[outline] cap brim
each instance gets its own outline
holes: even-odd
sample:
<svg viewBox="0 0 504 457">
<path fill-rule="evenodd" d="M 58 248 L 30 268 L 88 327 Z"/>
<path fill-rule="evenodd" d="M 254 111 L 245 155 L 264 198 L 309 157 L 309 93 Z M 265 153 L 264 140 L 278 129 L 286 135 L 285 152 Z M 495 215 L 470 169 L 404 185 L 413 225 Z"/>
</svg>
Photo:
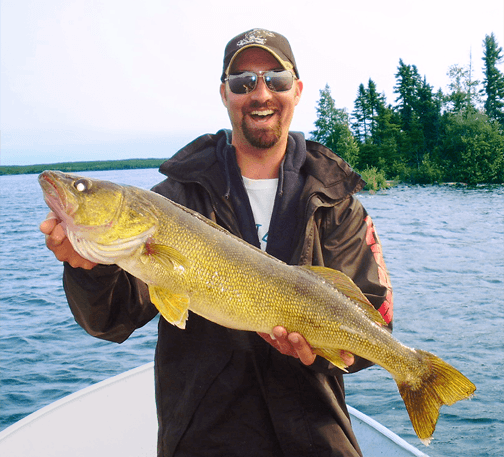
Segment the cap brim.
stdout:
<svg viewBox="0 0 504 457">
<path fill-rule="evenodd" d="M 266 46 L 258 44 L 252 44 L 243 47 L 234 54 L 230 61 L 230 62 L 225 71 L 225 76 L 229 76 L 229 72 L 237 56 L 245 50 L 251 48 L 259 48 L 263 49 L 267 51 L 274 56 L 277 61 L 281 64 L 284 69 L 289 70 L 294 70 L 294 67 L 290 61 L 284 56 L 283 56 L 278 52 Z"/>
</svg>

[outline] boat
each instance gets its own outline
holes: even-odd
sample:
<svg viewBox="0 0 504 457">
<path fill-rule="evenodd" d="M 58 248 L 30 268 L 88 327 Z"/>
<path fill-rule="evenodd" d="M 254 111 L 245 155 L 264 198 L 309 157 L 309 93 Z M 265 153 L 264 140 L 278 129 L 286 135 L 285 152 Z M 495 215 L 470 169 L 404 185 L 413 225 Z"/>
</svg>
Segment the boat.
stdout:
<svg viewBox="0 0 504 457">
<path fill-rule="evenodd" d="M 120 456 L 125 457 L 156 457 L 157 421 L 155 408 L 153 363 L 151 362 L 80 390 L 36 411 L 0 432 L 0 456 L 5 457 L 25 457 L 29 456 L 46 457 L 90 457 Z M 365 457 L 408 457 L 413 456 L 424 457 L 428 456 L 376 421 L 356 409 L 349 406 L 353 428 Z"/>
</svg>

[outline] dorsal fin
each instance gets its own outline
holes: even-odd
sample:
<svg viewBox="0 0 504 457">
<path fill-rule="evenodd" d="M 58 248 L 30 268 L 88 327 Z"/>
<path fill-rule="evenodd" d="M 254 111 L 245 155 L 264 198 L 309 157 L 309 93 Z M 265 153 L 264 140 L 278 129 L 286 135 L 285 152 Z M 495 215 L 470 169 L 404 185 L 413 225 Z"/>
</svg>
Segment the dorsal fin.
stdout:
<svg viewBox="0 0 504 457">
<path fill-rule="evenodd" d="M 321 277 L 332 285 L 339 291 L 356 303 L 371 320 L 381 325 L 386 325 L 386 323 L 382 316 L 374 307 L 363 293 L 350 277 L 340 271 L 329 268 L 318 266 L 304 266 L 308 269 Z"/>
</svg>

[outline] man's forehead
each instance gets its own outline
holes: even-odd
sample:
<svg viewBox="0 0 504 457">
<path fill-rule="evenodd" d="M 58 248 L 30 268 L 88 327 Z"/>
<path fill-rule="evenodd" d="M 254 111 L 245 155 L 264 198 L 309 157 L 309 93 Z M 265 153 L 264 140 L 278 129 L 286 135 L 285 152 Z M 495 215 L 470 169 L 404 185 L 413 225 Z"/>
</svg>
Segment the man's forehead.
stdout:
<svg viewBox="0 0 504 457">
<path fill-rule="evenodd" d="M 232 71 L 247 69 L 247 66 L 255 65 L 266 66 L 270 69 L 283 68 L 281 64 L 271 53 L 264 49 L 257 47 L 250 47 L 242 51 L 236 56 L 232 65 L 231 70 Z"/>
</svg>

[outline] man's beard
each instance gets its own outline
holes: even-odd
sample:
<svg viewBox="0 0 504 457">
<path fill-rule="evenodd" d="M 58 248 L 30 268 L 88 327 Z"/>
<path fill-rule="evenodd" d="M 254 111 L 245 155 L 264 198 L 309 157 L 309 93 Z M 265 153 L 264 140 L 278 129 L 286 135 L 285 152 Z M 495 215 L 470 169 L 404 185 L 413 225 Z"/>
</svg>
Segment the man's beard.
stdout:
<svg viewBox="0 0 504 457">
<path fill-rule="evenodd" d="M 263 149 L 269 149 L 276 145 L 282 135 L 282 128 L 280 118 L 274 127 L 260 128 L 249 128 L 245 117 L 243 117 L 241 125 L 244 136 L 249 143 L 251 145 L 256 148 Z"/>
</svg>

